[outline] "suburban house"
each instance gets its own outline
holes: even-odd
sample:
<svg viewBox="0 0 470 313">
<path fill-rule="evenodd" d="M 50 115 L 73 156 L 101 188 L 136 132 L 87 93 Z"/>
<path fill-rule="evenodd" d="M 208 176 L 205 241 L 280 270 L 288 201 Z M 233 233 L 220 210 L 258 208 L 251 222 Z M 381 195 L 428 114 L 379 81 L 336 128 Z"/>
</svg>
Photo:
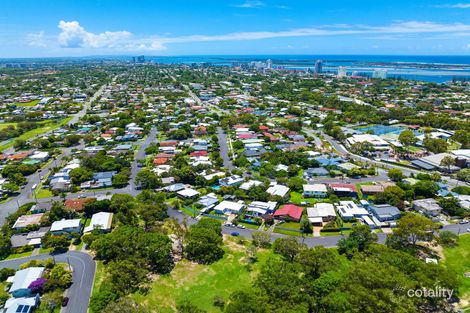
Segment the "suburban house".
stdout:
<svg viewBox="0 0 470 313">
<path fill-rule="evenodd" d="M 92 198 L 77 198 L 73 199 L 66 199 L 64 203 L 65 208 L 68 210 L 72 211 L 79 212 L 83 211 L 86 204 L 94 201 L 94 199 Z"/>
<path fill-rule="evenodd" d="M 39 225 L 44 214 L 45 213 L 36 213 L 38 214 L 23 215 L 18 218 L 14 224 L 12 228 L 18 230 L 23 229 L 29 226 L 34 225 Z"/>
<path fill-rule="evenodd" d="M 90 225 L 84 228 L 84 233 L 92 232 L 95 229 L 99 229 L 100 231 L 107 232 L 111 230 L 112 221 L 113 217 L 113 213 L 103 212 L 98 212 L 100 213 L 93 214 L 91 220 Z"/>
<path fill-rule="evenodd" d="M 21 247 L 28 245 L 35 247 L 40 247 L 41 243 L 41 239 L 49 232 L 50 228 L 51 227 L 42 227 L 38 229 L 39 230 L 28 232 L 30 233 L 21 233 L 12 235 L 10 239 L 12 247 L 12 248 L 16 248 Z"/>
<path fill-rule="evenodd" d="M 327 203 L 316 203 L 313 208 L 311 207 L 307 208 L 307 214 L 310 222 L 314 225 L 322 226 L 324 222 L 327 222 L 332 221 L 336 219 L 336 215 L 335 210 L 333 204 Z"/>
<path fill-rule="evenodd" d="M 206 195 L 205 195 L 200 198 L 197 203 L 198 205 L 202 206 L 202 209 L 204 212 L 213 208 L 219 201 L 217 195 L 213 194 L 215 193 L 211 193 Z"/>
<path fill-rule="evenodd" d="M 39 294 L 35 294 L 37 295 L 31 297 L 9 298 L 5 303 L 3 307 L 3 313 L 19 313 L 17 312 L 26 313 L 32 313 L 39 304 L 40 300 L 40 298 Z"/>
<path fill-rule="evenodd" d="M 237 175 L 233 175 L 231 176 L 219 179 L 219 185 L 222 186 L 228 187 L 237 186 L 243 183 L 244 181 L 244 180 L 241 176 Z"/>
<path fill-rule="evenodd" d="M 324 198 L 328 196 L 328 190 L 326 185 L 324 184 L 305 184 L 307 185 L 303 185 L 303 196 L 305 197 L 309 197 Z"/>
<path fill-rule="evenodd" d="M 354 184 L 336 183 L 332 183 L 328 185 L 333 192 L 333 193 L 341 197 L 357 197 L 357 190 L 355 185 Z"/>
<path fill-rule="evenodd" d="M 243 209 L 245 205 L 242 201 L 236 202 L 224 200 L 220 203 L 214 207 L 214 209 L 215 213 L 220 214 L 240 214 Z"/>
<path fill-rule="evenodd" d="M 248 206 L 246 210 L 246 215 L 254 217 L 259 217 L 268 214 L 272 214 L 275 210 L 278 204 L 277 202 L 271 201 L 266 202 L 258 201 L 252 201 Z"/>
<path fill-rule="evenodd" d="M 292 204 L 288 204 L 286 205 L 285 205 L 274 213 L 274 217 L 278 219 L 287 220 L 291 220 L 297 222 L 299 222 L 301 218 L 303 212 L 302 208 Z"/>
<path fill-rule="evenodd" d="M 369 213 L 365 208 L 361 207 L 358 206 L 355 202 L 351 201 L 340 201 L 340 205 L 337 208 L 339 214 L 343 220 L 349 220 L 355 218 L 360 218 L 360 217 L 369 215 Z"/>
<path fill-rule="evenodd" d="M 17 271 L 14 276 L 12 284 L 9 290 L 9 292 L 13 297 L 17 298 L 22 297 L 26 297 L 31 295 L 31 291 L 29 287 L 31 283 L 42 277 L 44 271 L 44 267 L 30 267 L 25 269 Z"/>
<path fill-rule="evenodd" d="M 53 222 L 50 230 L 52 234 L 57 235 L 68 235 L 74 233 L 80 233 L 81 231 L 82 226 L 81 221 L 80 219 L 71 219 L 67 220 L 65 219 L 61 219 L 63 220 Z"/>
<path fill-rule="evenodd" d="M 362 194 L 366 196 L 373 195 L 384 192 L 384 187 L 381 185 L 361 185 L 360 188 Z"/>
<path fill-rule="evenodd" d="M 419 212 L 421 212 L 429 217 L 435 217 L 439 215 L 441 213 L 442 209 L 439 205 L 436 200 L 432 198 L 427 198 L 429 199 L 425 199 L 415 200 L 413 202 L 413 209 Z"/>
<path fill-rule="evenodd" d="M 289 191 L 289 188 L 283 185 L 281 185 L 277 184 L 270 187 L 265 191 L 273 196 L 278 196 L 282 198 L 285 198 L 287 195 Z"/>
<path fill-rule="evenodd" d="M 401 214 L 400 210 L 397 207 L 386 204 L 383 204 L 379 205 L 369 206 L 369 210 L 372 214 L 374 216 L 381 222 L 395 221 L 396 220 L 400 218 Z"/>
<path fill-rule="evenodd" d="M 177 194 L 179 197 L 189 199 L 197 197 L 200 193 L 196 190 L 191 188 L 185 188 L 185 189 L 178 191 Z"/>
</svg>

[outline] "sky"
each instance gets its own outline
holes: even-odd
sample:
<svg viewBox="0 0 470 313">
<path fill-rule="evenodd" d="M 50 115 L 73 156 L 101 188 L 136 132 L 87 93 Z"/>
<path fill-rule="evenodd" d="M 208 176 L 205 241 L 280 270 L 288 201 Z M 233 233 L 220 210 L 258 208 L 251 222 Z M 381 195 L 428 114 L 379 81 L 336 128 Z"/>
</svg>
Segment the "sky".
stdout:
<svg viewBox="0 0 470 313">
<path fill-rule="evenodd" d="M 109 55 L 141 55 L 155 56 L 190 55 L 220 55 L 299 54 L 320 55 L 324 54 L 407 55 L 470 55 L 470 0 L 453 1 L 415 0 L 331 0 L 327 1 L 311 0 L 138 0 L 131 1 L 123 0 L 1 0 L 0 19 L 0 58 L 22 57 L 53 57 Z"/>
</svg>

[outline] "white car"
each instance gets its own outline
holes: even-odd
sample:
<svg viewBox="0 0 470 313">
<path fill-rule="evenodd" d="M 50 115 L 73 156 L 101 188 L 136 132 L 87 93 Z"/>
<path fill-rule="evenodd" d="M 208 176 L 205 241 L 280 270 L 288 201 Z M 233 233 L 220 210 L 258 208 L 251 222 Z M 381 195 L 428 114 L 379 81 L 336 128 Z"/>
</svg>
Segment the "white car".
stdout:
<svg viewBox="0 0 470 313">
<path fill-rule="evenodd" d="M 467 232 L 470 232 L 470 228 L 467 228 Z"/>
</svg>

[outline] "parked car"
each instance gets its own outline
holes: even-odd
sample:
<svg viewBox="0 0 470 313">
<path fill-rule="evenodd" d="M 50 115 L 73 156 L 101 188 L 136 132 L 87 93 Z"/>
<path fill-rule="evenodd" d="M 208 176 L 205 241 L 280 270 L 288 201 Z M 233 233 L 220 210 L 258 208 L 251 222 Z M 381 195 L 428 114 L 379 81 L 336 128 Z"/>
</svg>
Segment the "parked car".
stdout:
<svg viewBox="0 0 470 313">
<path fill-rule="evenodd" d="M 469 221 L 465 219 L 464 219 L 460 221 L 459 220 L 459 224 L 465 224 L 469 223 Z"/>
<path fill-rule="evenodd" d="M 467 228 L 467 232 L 470 232 L 470 228 Z"/>
<path fill-rule="evenodd" d="M 231 235 L 236 237 L 237 236 L 241 235 L 237 232 L 232 232 Z"/>
<path fill-rule="evenodd" d="M 64 297 L 62 300 L 62 307 L 66 307 L 69 301 L 69 298 L 68 297 Z"/>
</svg>

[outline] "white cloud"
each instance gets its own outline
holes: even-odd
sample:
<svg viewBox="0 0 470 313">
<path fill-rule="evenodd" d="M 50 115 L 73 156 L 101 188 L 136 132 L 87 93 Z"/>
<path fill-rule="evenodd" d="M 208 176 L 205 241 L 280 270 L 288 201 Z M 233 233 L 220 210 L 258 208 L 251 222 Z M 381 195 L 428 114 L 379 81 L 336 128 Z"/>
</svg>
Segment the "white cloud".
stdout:
<svg viewBox="0 0 470 313">
<path fill-rule="evenodd" d="M 259 8 L 265 6 L 264 2 L 257 0 L 248 0 L 240 4 L 235 5 L 235 7 L 242 8 Z"/>
<path fill-rule="evenodd" d="M 28 43 L 29 46 L 36 47 L 46 47 L 46 42 L 44 36 L 44 31 L 39 31 L 41 32 L 27 34 L 26 39 Z"/>
<path fill-rule="evenodd" d="M 434 7 L 443 8 L 448 8 L 465 9 L 470 9 L 470 3 L 459 3 L 455 4 L 448 4 L 438 5 Z"/>
<path fill-rule="evenodd" d="M 62 20 L 59 23 L 58 27 L 62 30 L 58 37 L 58 41 L 61 47 L 74 48 L 80 47 L 83 48 L 112 48 L 120 45 L 124 41 L 129 39 L 132 34 L 127 31 L 120 31 L 114 32 L 106 31 L 99 34 L 95 34 L 87 31 L 76 21 L 67 22 Z"/>
<path fill-rule="evenodd" d="M 60 21 L 59 26 L 61 31 L 58 37 L 58 42 L 61 47 L 97 49 L 106 50 L 110 52 L 117 51 L 159 51 L 167 49 L 167 44 L 207 42 L 264 40 L 265 39 L 324 36 L 362 36 L 361 38 L 377 39 L 381 38 L 394 39 L 402 39 L 412 36 L 420 35 L 420 38 L 427 39 L 430 35 L 449 36 L 453 34 L 470 32 L 470 25 L 458 23 L 445 24 L 430 22 L 408 21 L 400 21 L 384 26 L 379 26 L 346 24 L 324 25 L 316 27 L 294 29 L 279 31 L 268 31 L 236 32 L 223 34 L 209 35 L 199 34 L 183 36 L 171 36 L 167 34 L 163 36 L 150 36 L 138 37 L 127 31 L 107 31 L 97 34 L 88 31 L 76 21 Z M 44 34 L 40 33 L 35 37 L 31 37 L 29 42 L 39 42 Z"/>
</svg>

